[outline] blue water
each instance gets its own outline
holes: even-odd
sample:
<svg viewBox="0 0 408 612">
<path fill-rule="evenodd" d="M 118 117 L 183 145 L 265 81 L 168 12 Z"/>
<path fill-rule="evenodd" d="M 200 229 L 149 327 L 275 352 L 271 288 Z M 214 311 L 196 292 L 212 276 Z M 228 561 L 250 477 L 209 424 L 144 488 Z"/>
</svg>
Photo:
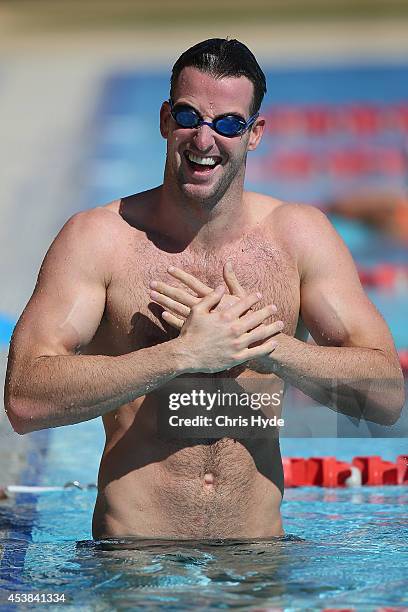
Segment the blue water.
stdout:
<svg viewBox="0 0 408 612">
<path fill-rule="evenodd" d="M 289 528 L 305 534 L 305 538 L 290 537 L 267 542 L 170 542 L 121 540 L 99 543 L 88 540 L 77 543 L 69 540 L 29 545 L 26 565 L 19 582 L 15 587 L 19 592 L 40 590 L 45 592 L 64 593 L 69 602 L 82 609 L 115 610 L 149 609 L 172 610 L 210 609 L 276 607 L 286 610 L 320 610 L 326 607 L 350 606 L 363 612 L 385 605 L 406 605 L 408 559 L 404 540 L 408 534 L 408 528 L 404 505 L 408 501 L 406 492 L 395 490 L 385 493 L 333 495 L 328 499 L 321 493 L 305 490 L 289 492 L 284 508 L 284 517 Z M 59 499 L 48 500 L 52 516 L 62 502 L 66 508 L 59 520 L 69 520 L 73 528 L 84 516 L 83 507 L 91 504 L 90 495 L 75 493 Z"/>
<path fill-rule="evenodd" d="M 0 530 L 11 522 L 14 529 L 1 541 L 6 550 L 1 567 L 0 588 L 8 592 L 49 592 L 63 594 L 75 608 L 105 610 L 159 609 L 164 610 L 190 610 L 194 601 L 194 609 L 276 607 L 285 610 L 313 610 L 351 605 L 360 611 L 370 611 L 380 606 L 408 604 L 408 555 L 406 543 L 408 536 L 408 487 L 363 487 L 350 490 L 307 488 L 286 490 L 282 509 L 286 538 L 267 541 L 185 542 L 122 539 L 99 542 L 92 541 L 90 528 L 96 490 L 69 489 L 63 492 L 34 495 L 21 495 L 0 505 Z M 47 439 L 39 440 L 33 462 L 43 463 L 37 484 L 61 484 L 78 478 L 83 484 L 95 482 L 98 462 L 104 439 L 100 419 L 50 431 Z M 350 460 L 354 454 L 377 453 L 391 460 L 408 448 L 405 440 L 375 440 L 375 449 L 371 440 L 326 440 L 313 440 L 313 454 L 335 454 L 340 458 Z M 288 454 L 311 456 L 310 440 L 283 440 L 283 450 Z"/>
<path fill-rule="evenodd" d="M 0 345 L 6 345 L 9 343 L 15 323 L 10 317 L 0 314 Z"/>
</svg>

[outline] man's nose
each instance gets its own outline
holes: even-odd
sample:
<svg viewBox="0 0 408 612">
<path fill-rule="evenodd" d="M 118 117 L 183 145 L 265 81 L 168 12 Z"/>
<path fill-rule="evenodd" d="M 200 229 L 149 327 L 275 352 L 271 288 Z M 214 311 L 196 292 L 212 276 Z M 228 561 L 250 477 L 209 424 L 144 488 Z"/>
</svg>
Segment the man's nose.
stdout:
<svg viewBox="0 0 408 612">
<path fill-rule="evenodd" d="M 210 126 L 203 124 L 195 129 L 194 142 L 195 146 L 202 152 L 209 152 L 214 144 L 214 132 Z"/>
</svg>

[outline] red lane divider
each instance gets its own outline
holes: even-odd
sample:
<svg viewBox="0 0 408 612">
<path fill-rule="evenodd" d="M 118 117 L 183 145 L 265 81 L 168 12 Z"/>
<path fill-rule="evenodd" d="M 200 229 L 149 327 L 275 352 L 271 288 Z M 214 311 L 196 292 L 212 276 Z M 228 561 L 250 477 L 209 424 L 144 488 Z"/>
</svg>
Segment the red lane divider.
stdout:
<svg viewBox="0 0 408 612">
<path fill-rule="evenodd" d="M 398 484 L 398 470 L 397 465 L 389 461 L 384 461 L 378 456 L 370 456 L 366 457 L 355 457 L 352 462 L 352 465 L 356 466 L 362 473 L 362 484 L 372 485 L 373 486 L 386 484 L 390 485 L 394 485 Z"/>
<path fill-rule="evenodd" d="M 338 487 L 365 485 L 371 486 L 386 485 L 408 485 L 408 455 L 400 455 L 395 463 L 383 460 L 380 456 L 355 457 L 351 463 L 338 460 L 334 457 L 315 457 L 306 459 L 297 457 L 283 458 L 284 480 L 286 488 L 305 486 Z"/>
<path fill-rule="evenodd" d="M 338 134 L 359 137 L 363 136 L 372 138 L 384 133 L 408 131 L 408 104 L 402 104 L 370 104 L 314 105 L 299 105 L 271 106 L 263 111 L 267 118 L 267 134 L 278 135 L 286 135 L 298 134 L 312 136 L 331 136 Z"/>
<path fill-rule="evenodd" d="M 325 487 L 334 487 L 345 486 L 345 481 L 351 476 L 352 472 L 350 464 L 336 460 L 338 459 L 330 457 L 322 458 L 318 457 L 308 459 L 308 476 L 310 484 Z"/>
<path fill-rule="evenodd" d="M 397 148 L 389 146 L 385 149 L 371 148 L 367 147 L 363 149 L 351 144 L 350 146 L 327 148 L 323 151 L 315 151 L 302 145 L 290 148 L 283 146 L 269 150 L 258 159 L 256 166 L 251 172 L 251 177 L 264 181 L 269 181 L 273 178 L 279 180 L 294 180 L 303 181 L 313 178 L 319 178 L 323 175 L 330 179 L 348 179 L 368 177 L 373 174 L 394 177 L 403 177 L 406 170 L 406 159 L 403 152 Z"/>
<path fill-rule="evenodd" d="M 307 468 L 307 461 L 303 458 L 283 458 L 284 482 L 286 488 L 291 487 L 305 486 L 310 483 L 308 481 Z"/>
<path fill-rule="evenodd" d="M 403 484 L 408 485 L 408 455 L 401 455 L 397 458 L 398 480 L 398 484 L 402 485 Z"/>
<path fill-rule="evenodd" d="M 398 351 L 399 358 L 402 370 L 404 374 L 408 374 L 408 349 L 406 349 Z"/>
<path fill-rule="evenodd" d="M 356 608 L 326 608 L 321 611 L 323 612 L 356 612 L 355 609 Z"/>
<path fill-rule="evenodd" d="M 368 268 L 358 268 L 360 279 L 363 285 L 371 287 L 379 287 L 388 289 L 403 288 L 408 287 L 408 266 L 404 265 L 386 264 L 381 264 Z"/>
</svg>

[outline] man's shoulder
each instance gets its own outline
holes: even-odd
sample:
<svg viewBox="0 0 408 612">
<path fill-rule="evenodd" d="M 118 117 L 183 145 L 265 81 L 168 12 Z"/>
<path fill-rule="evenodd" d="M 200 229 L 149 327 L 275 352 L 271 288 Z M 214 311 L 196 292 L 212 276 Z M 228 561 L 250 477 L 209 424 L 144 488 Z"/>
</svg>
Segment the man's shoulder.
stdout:
<svg viewBox="0 0 408 612">
<path fill-rule="evenodd" d="M 110 242 L 115 237 L 115 232 L 119 231 L 123 225 L 119 212 L 120 199 L 119 200 L 77 212 L 70 217 L 62 228 L 62 232 L 89 239 L 94 236 L 100 240 L 104 238 L 110 237 Z"/>
<path fill-rule="evenodd" d="M 69 219 L 64 227 L 74 230 L 75 235 L 83 235 L 89 237 L 91 244 L 95 237 L 99 244 L 104 242 L 116 249 L 129 243 L 129 236 L 134 241 L 143 240 L 145 235 L 145 227 L 149 225 L 152 217 L 150 212 L 158 190 L 157 188 L 143 192 L 137 193 L 76 213 Z"/>
<path fill-rule="evenodd" d="M 289 229 L 296 229 L 303 232 L 309 230 L 317 231 L 325 226 L 330 226 L 330 223 L 325 215 L 317 206 L 280 200 L 271 196 L 254 192 L 247 192 L 247 196 L 252 205 L 253 210 L 258 210 L 263 212 L 263 217 L 265 225 L 271 224 Z"/>
<path fill-rule="evenodd" d="M 77 212 L 68 219 L 68 222 L 86 225 L 90 224 L 90 229 L 101 223 L 110 225 L 115 223 L 116 220 L 120 218 L 119 212 L 120 200 L 116 200 L 111 202 Z"/>
<path fill-rule="evenodd" d="M 281 202 L 281 204 L 276 210 L 276 215 L 279 219 L 280 222 L 290 228 L 306 231 L 319 232 L 323 227 L 331 225 L 326 215 L 318 207 L 313 205 L 289 202 Z"/>
<path fill-rule="evenodd" d="M 77 212 L 70 217 L 65 223 L 51 244 L 48 254 L 57 257 L 71 257 L 75 255 L 75 259 L 82 259 L 86 258 L 94 261 L 101 258 L 105 260 L 112 251 L 114 245 L 120 243 L 120 217 L 112 211 L 109 204 L 105 206 L 99 206 Z"/>
<path fill-rule="evenodd" d="M 324 212 L 316 206 L 304 204 L 291 203 L 287 203 L 281 207 L 275 220 L 275 226 L 280 234 L 284 239 L 287 246 L 291 249 L 299 264 L 302 263 L 302 269 L 310 262 L 316 258 L 325 257 L 328 251 L 334 252 L 343 247 L 344 245 L 340 237 Z"/>
</svg>

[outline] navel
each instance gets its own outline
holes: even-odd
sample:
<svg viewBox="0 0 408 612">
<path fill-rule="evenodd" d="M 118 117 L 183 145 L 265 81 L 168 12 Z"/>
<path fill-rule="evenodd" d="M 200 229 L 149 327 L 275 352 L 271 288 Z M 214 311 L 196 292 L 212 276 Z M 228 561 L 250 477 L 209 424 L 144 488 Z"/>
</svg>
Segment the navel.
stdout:
<svg viewBox="0 0 408 612">
<path fill-rule="evenodd" d="M 213 472 L 209 472 L 204 474 L 204 476 L 203 485 L 205 490 L 210 491 L 214 489 L 215 483 L 215 478 Z"/>
</svg>

